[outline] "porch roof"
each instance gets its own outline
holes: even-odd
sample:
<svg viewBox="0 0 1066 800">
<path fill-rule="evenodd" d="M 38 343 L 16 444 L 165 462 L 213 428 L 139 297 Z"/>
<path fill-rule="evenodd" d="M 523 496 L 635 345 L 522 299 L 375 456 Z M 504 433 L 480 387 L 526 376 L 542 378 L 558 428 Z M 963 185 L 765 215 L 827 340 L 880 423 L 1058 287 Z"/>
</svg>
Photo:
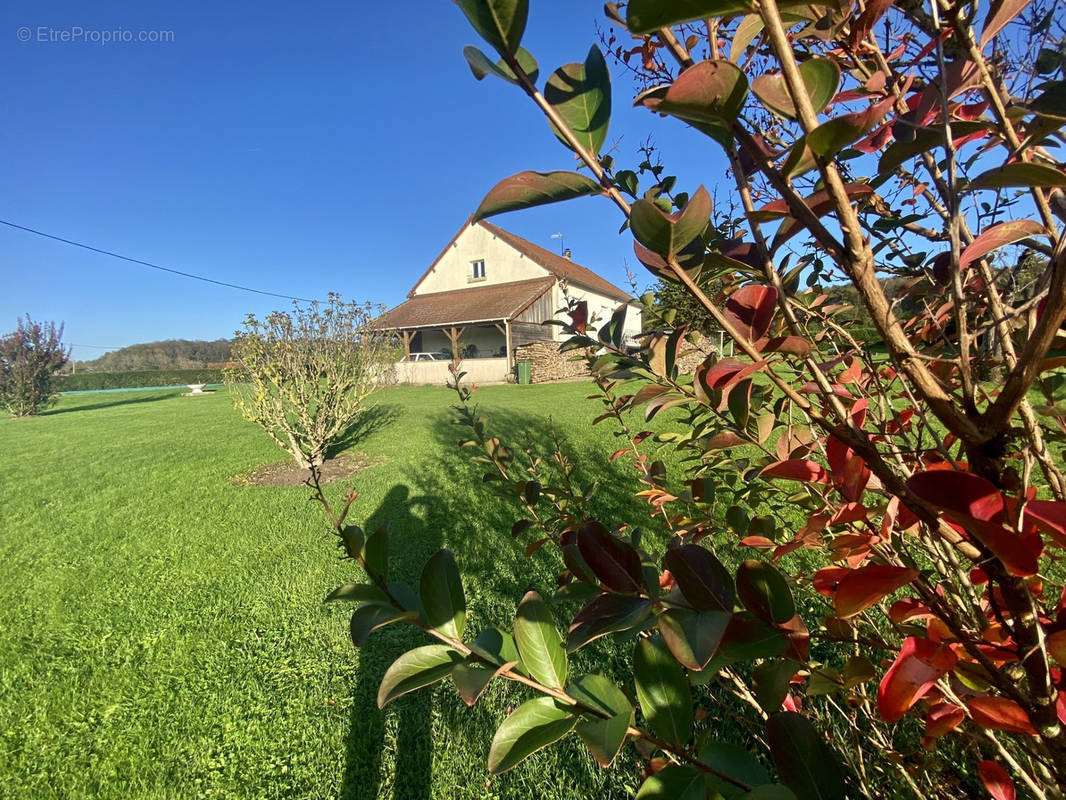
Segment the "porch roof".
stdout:
<svg viewBox="0 0 1066 800">
<path fill-rule="evenodd" d="M 441 292 L 416 295 L 389 311 L 381 323 L 380 330 L 405 330 L 500 322 L 514 319 L 552 287 L 555 282 L 555 277 L 545 277 L 511 283 L 499 284 Z"/>
</svg>

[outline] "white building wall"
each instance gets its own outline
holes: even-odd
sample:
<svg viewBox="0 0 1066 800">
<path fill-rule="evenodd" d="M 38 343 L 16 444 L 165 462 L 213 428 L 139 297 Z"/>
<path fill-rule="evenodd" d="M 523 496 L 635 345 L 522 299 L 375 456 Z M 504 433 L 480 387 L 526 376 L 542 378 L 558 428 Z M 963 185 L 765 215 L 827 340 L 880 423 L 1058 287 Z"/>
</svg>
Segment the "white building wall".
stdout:
<svg viewBox="0 0 1066 800">
<path fill-rule="evenodd" d="M 599 293 L 576 284 L 569 284 L 567 291 L 568 297 L 587 302 L 590 318 L 594 315 L 599 318 L 595 325 L 597 329 L 608 321 L 620 304 L 619 300 Z M 634 337 L 639 336 L 641 329 L 641 318 L 642 310 L 640 306 L 631 303 L 627 311 L 626 318 L 623 330 L 626 337 Z M 560 309 L 567 305 L 561 287 L 557 284 L 553 289 L 555 308 Z M 552 326 L 554 339 L 567 338 L 559 326 Z"/>
<path fill-rule="evenodd" d="M 413 289 L 413 294 L 422 294 L 499 284 L 546 277 L 549 272 L 520 253 L 480 225 L 466 227 L 420 283 Z M 476 260 L 485 260 L 485 278 L 476 280 L 471 278 L 471 263 Z"/>
</svg>

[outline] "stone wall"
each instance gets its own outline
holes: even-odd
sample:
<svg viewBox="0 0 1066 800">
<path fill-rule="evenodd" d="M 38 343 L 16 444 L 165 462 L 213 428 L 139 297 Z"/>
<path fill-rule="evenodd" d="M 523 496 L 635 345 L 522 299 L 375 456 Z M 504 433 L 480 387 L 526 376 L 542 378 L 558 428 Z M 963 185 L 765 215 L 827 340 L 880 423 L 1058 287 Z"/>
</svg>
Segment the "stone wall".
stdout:
<svg viewBox="0 0 1066 800">
<path fill-rule="evenodd" d="M 559 353 L 559 342 L 541 341 L 515 347 L 515 362 L 527 360 L 532 362 L 531 379 L 534 384 L 589 376 L 589 374 L 582 351 L 576 350 Z"/>
<path fill-rule="evenodd" d="M 717 342 L 699 334 L 699 341 L 695 344 L 682 340 L 679 356 L 677 360 L 680 375 L 691 375 L 699 364 L 712 352 L 717 351 Z"/>
<path fill-rule="evenodd" d="M 515 361 L 527 360 L 532 362 L 531 379 L 534 384 L 589 376 L 583 352 L 578 350 L 559 353 L 559 342 L 541 341 L 515 347 Z M 700 335 L 696 345 L 683 339 L 677 363 L 680 375 L 691 375 L 699 364 L 703 362 L 709 354 L 717 350 L 717 343 L 712 339 Z"/>
</svg>

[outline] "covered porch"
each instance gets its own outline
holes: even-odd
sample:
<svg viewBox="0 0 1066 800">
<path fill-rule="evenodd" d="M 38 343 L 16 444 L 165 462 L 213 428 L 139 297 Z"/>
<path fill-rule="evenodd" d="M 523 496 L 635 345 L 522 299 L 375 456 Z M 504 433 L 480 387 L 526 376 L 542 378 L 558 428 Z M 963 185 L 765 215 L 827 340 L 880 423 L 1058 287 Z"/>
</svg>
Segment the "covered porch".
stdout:
<svg viewBox="0 0 1066 800">
<path fill-rule="evenodd" d="M 379 322 L 378 329 L 394 333 L 403 347 L 403 359 L 397 366 L 400 379 L 410 378 L 409 382 L 444 382 L 433 377 L 439 372 L 446 377 L 446 365 L 456 359 L 464 360 L 468 373 L 477 372 L 481 381 L 506 379 L 513 369 L 515 347 L 532 341 L 552 340 L 552 329 L 539 324 L 552 317 L 552 289 L 555 283 L 554 277 L 505 284 L 415 295 L 386 314 Z"/>
</svg>

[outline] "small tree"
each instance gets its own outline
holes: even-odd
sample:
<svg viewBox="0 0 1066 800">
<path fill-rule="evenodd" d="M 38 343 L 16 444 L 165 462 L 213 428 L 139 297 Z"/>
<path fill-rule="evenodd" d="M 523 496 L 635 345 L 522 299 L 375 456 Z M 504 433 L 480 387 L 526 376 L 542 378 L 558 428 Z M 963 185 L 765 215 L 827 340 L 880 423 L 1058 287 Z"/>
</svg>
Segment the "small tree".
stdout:
<svg viewBox="0 0 1066 800">
<path fill-rule="evenodd" d="M 322 466 L 328 447 L 339 440 L 364 410 L 371 393 L 392 379 L 391 362 L 392 349 L 387 337 L 370 327 L 375 317 L 371 306 L 343 302 L 338 294 L 331 293 L 325 306 L 316 301 L 305 307 L 295 303 L 292 312 L 275 311 L 262 321 L 249 314 L 242 329 L 234 334 L 233 357 L 239 366 L 225 371 L 225 380 L 235 392 L 235 405 L 247 419 L 258 424 L 304 468 Z"/>
<path fill-rule="evenodd" d="M 25 319 L 19 318 L 17 330 L 0 339 L 0 400 L 14 417 L 34 416 L 54 402 L 57 392 L 53 385 L 52 378 L 68 361 L 70 353 L 61 343 L 63 324 L 57 329 L 54 323 L 37 323 L 27 315 Z"/>
</svg>

